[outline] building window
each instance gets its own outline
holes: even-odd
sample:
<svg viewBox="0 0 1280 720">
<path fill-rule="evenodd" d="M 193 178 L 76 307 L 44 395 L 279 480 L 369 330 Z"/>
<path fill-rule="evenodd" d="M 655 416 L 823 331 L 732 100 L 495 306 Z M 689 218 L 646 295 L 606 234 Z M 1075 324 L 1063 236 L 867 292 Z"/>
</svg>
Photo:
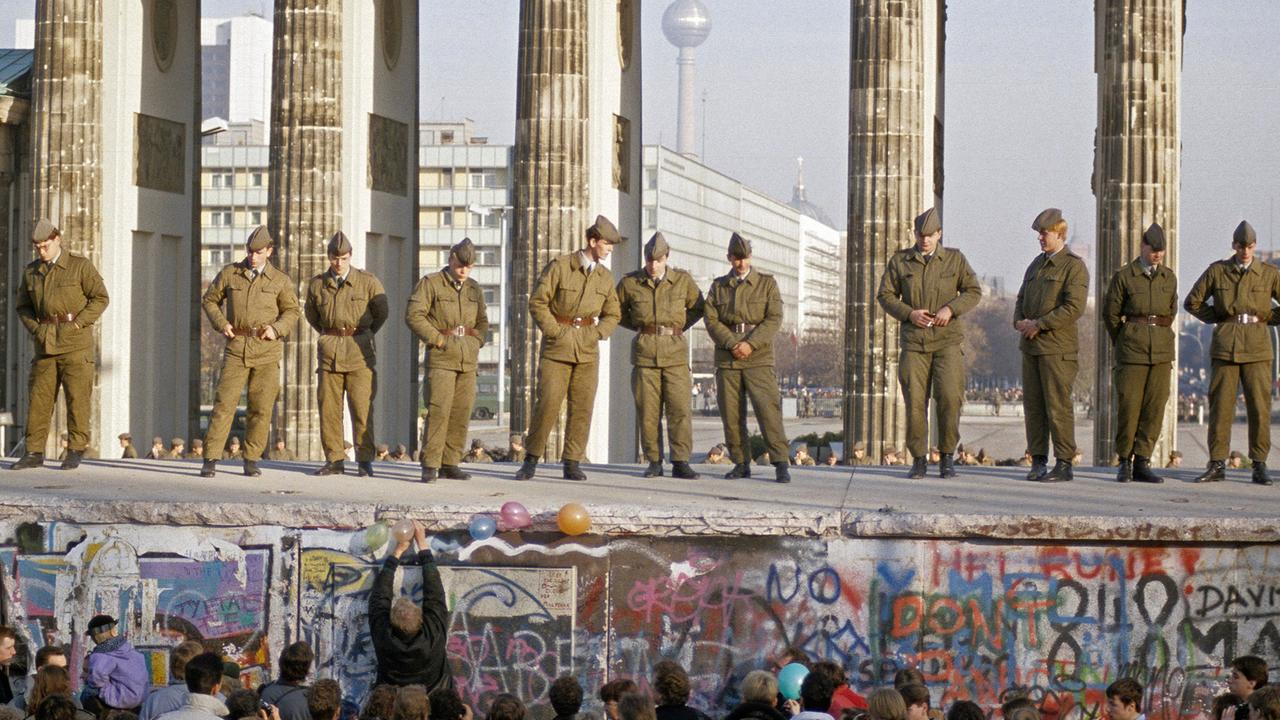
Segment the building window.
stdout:
<svg viewBox="0 0 1280 720">
<path fill-rule="evenodd" d="M 491 287 L 483 287 L 482 290 L 484 300 L 487 305 L 493 305 L 498 303 L 498 292 L 497 288 Z"/>
<path fill-rule="evenodd" d="M 452 208 L 445 208 L 441 210 L 440 217 L 440 227 L 453 227 L 453 212 Z"/>
<path fill-rule="evenodd" d="M 249 210 L 250 225 L 256 226 L 263 224 L 263 212 L 260 210 Z"/>
<path fill-rule="evenodd" d="M 649 168 L 645 170 L 646 184 L 646 188 L 652 190 L 657 189 L 658 180 L 657 175 L 657 170 L 653 168 Z"/>
<path fill-rule="evenodd" d="M 498 251 L 490 248 L 476 250 L 476 264 L 482 266 L 496 266 L 498 263 Z"/>
<path fill-rule="evenodd" d="M 492 189 L 498 187 L 498 177 L 496 171 L 486 171 L 484 172 L 474 172 L 470 174 L 469 181 L 471 189 Z"/>
<path fill-rule="evenodd" d="M 650 207 L 646 207 L 644 210 L 644 226 L 647 228 L 657 228 L 657 213 L 656 208 Z"/>
<path fill-rule="evenodd" d="M 228 208 L 216 208 L 210 211 L 210 226 L 217 227 L 230 227 L 232 224 L 232 211 Z"/>
<path fill-rule="evenodd" d="M 441 146 L 442 145 L 454 144 L 454 131 L 440 131 L 439 137 Z"/>
<path fill-rule="evenodd" d="M 216 188 L 230 188 L 234 186 L 234 175 L 230 173 L 215 173 L 211 175 L 211 187 Z"/>
<path fill-rule="evenodd" d="M 251 174 L 251 183 L 250 183 L 252 187 L 263 187 L 264 181 L 264 174 L 260 172 L 255 172 Z"/>
</svg>

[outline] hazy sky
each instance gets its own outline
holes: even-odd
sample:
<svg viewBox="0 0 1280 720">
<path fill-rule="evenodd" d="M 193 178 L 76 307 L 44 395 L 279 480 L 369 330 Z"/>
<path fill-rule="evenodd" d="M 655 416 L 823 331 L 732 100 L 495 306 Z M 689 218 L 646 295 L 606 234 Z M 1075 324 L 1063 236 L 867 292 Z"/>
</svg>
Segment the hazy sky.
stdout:
<svg viewBox="0 0 1280 720">
<path fill-rule="evenodd" d="M 1002 274 L 1014 284 L 1037 249 L 1028 224 L 1038 210 L 1051 205 L 1063 208 L 1077 243 L 1093 245 L 1096 210 L 1090 187 L 1096 108 L 1093 1 L 952 0 L 948 12 L 946 57 L 945 164 L 946 184 L 945 243 L 964 249 L 979 274 Z M 698 92 L 706 91 L 706 162 L 784 201 L 790 199 L 797 156 L 804 156 L 808 195 L 843 227 L 846 214 L 848 105 L 849 0 L 703 0 L 712 15 L 712 34 L 698 50 Z M 1280 128 L 1272 110 L 1280 105 L 1280 47 L 1272 37 L 1280 22 L 1280 2 L 1270 0 L 1188 3 L 1183 72 L 1181 234 L 1181 277 L 1184 291 L 1209 261 L 1229 254 L 1230 233 L 1240 219 L 1249 219 L 1259 232 L 1261 248 L 1276 247 L 1273 206 L 1280 192 Z M 422 0 L 422 117 L 429 120 L 471 117 L 493 143 L 509 143 L 513 138 L 518 0 Z M 661 34 L 660 19 L 668 0 L 645 0 L 643 13 L 644 143 L 675 144 L 676 51 Z M 213 16 L 271 9 L 268 0 L 204 0 L 204 14 Z M 32 16 L 33 0 L 0 0 L 0 18 Z M 12 43 L 12 24 L 0 20 L 0 46 Z"/>
</svg>

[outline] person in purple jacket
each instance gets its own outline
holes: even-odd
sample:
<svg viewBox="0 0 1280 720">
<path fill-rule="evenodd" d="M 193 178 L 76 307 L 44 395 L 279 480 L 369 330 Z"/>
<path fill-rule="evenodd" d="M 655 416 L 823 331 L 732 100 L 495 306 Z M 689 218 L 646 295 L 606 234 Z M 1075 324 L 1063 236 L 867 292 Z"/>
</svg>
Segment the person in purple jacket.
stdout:
<svg viewBox="0 0 1280 720">
<path fill-rule="evenodd" d="M 85 709 L 99 716 L 108 708 L 137 712 L 147 695 L 149 687 L 149 675 L 144 658 L 123 636 L 119 635 L 116 621 L 112 616 L 99 614 L 90 619 L 86 633 L 94 642 L 95 646 L 88 656 L 85 669 L 84 687 L 80 696 Z"/>
</svg>

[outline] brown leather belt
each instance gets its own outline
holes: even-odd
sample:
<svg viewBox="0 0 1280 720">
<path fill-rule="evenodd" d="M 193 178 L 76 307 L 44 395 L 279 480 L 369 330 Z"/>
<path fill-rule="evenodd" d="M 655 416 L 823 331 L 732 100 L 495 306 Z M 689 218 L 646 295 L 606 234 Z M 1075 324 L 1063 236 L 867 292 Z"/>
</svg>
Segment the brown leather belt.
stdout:
<svg viewBox="0 0 1280 720">
<path fill-rule="evenodd" d="M 758 325 L 747 323 L 740 323 L 729 326 L 734 333 L 741 334 L 749 332 L 755 329 Z"/>
<path fill-rule="evenodd" d="M 681 337 L 684 333 L 683 328 L 679 327 L 651 324 L 647 324 L 640 328 L 639 333 L 646 335 L 669 336 Z"/>
<path fill-rule="evenodd" d="M 1125 316 L 1126 322 L 1136 324 L 1163 327 L 1171 327 L 1173 320 L 1173 316 L 1159 315 L 1153 315 L 1129 316 Z"/>
<path fill-rule="evenodd" d="M 442 334 L 447 336 L 464 337 L 462 336 L 480 337 L 480 334 L 473 328 L 462 326 L 457 326 L 450 328 L 438 328 L 438 331 Z"/>
<path fill-rule="evenodd" d="M 326 336 L 351 337 L 361 332 L 361 328 L 333 328 L 322 331 L 322 334 Z"/>
<path fill-rule="evenodd" d="M 1229 323 L 1248 324 L 1254 324 L 1262 322 L 1264 321 L 1261 317 L 1247 313 L 1242 313 L 1227 317 L 1225 322 Z"/>
<path fill-rule="evenodd" d="M 596 317 L 580 317 L 558 316 L 554 316 L 556 321 L 562 325 L 577 327 L 588 327 L 596 325 L 597 321 Z"/>
<path fill-rule="evenodd" d="M 64 314 L 48 316 L 40 319 L 40 323 L 45 324 L 51 324 L 55 325 L 72 323 L 75 319 L 75 315 L 71 313 Z"/>
<path fill-rule="evenodd" d="M 238 337 L 242 336 L 260 338 L 263 328 L 241 327 L 233 327 L 232 330 L 234 335 Z"/>
</svg>

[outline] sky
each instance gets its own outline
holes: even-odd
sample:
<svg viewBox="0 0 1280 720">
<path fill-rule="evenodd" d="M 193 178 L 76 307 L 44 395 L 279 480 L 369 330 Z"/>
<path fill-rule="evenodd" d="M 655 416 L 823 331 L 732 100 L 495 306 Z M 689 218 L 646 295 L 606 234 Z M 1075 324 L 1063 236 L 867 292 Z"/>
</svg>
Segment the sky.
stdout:
<svg viewBox="0 0 1280 720">
<path fill-rule="evenodd" d="M 1094 246 L 1096 205 L 1090 188 L 1096 108 L 1093 0 L 953 0 L 948 8 L 945 95 L 945 244 L 964 250 L 978 274 L 1003 276 L 1013 288 L 1038 248 L 1028 224 L 1046 206 L 1061 207 L 1072 226 L 1073 243 Z M 698 96 L 705 92 L 705 163 L 783 201 L 790 200 L 797 158 L 803 156 L 808 197 L 843 227 L 847 211 L 849 0 L 703 0 L 713 20 L 710 36 L 698 50 Z M 1180 275 L 1184 292 L 1208 263 L 1229 254 L 1232 229 L 1243 218 L 1258 230 L 1261 249 L 1277 248 L 1276 200 L 1280 200 L 1280 129 L 1272 109 L 1280 106 L 1280 46 L 1271 37 L 1280 25 L 1280 3 L 1273 0 L 1187 3 L 1183 74 Z M 422 118 L 428 120 L 474 119 L 477 132 L 495 143 L 511 143 L 514 133 L 518 0 L 423 0 L 421 7 Z M 648 0 L 643 4 L 642 65 L 644 94 L 643 142 L 675 145 L 676 51 L 663 37 L 659 20 L 668 0 Z M 12 43 L 12 18 L 32 16 L 34 0 L 0 0 L 0 47 Z M 270 0 L 203 0 L 206 17 L 270 10 Z"/>
</svg>

